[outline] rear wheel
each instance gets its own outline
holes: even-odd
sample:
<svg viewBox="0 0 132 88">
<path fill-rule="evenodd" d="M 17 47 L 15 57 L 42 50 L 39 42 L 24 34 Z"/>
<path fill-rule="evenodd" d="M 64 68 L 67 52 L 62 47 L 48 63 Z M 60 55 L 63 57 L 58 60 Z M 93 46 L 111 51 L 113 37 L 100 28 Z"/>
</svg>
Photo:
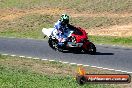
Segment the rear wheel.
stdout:
<svg viewBox="0 0 132 88">
<path fill-rule="evenodd" d="M 91 43 L 89 47 L 89 53 L 93 55 L 96 53 L 96 49 L 95 45 Z"/>
<path fill-rule="evenodd" d="M 87 45 L 87 48 L 83 51 L 86 53 L 90 53 L 88 54 L 94 55 L 96 52 L 96 48 L 94 44 L 93 43 L 89 43 L 91 44 Z"/>
</svg>

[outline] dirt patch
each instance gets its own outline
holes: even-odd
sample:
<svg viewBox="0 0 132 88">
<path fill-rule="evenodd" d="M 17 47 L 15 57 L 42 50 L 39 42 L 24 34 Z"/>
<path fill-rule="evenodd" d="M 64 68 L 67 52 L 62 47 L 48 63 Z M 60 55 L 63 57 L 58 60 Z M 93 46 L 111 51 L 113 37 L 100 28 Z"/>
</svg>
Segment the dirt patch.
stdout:
<svg viewBox="0 0 132 88">
<path fill-rule="evenodd" d="M 74 10 L 68 9 L 54 8 L 34 8 L 32 9 L 25 10 L 15 9 L 1 10 L 0 11 L 1 12 L 2 12 L 0 15 L 0 20 L 12 20 L 19 17 L 29 14 L 34 13 L 42 14 L 59 15 L 63 13 L 67 13 L 72 17 L 128 17 L 132 16 L 132 13 L 124 13 L 120 14 L 108 13 L 100 13 L 96 14 L 92 13 L 84 13 L 86 12 L 80 13 L 82 14 L 72 11 Z"/>
<path fill-rule="evenodd" d="M 0 16 L 0 20 L 8 20 L 9 21 L 14 19 L 25 15 L 34 13 L 41 14 L 47 14 L 50 15 L 48 14 L 53 15 L 57 14 L 55 15 L 63 13 L 62 12 L 62 10 L 58 8 L 35 8 L 33 9 L 24 10 L 14 9 L 4 10 L 0 10 L 1 13 L 2 11 L 2 14 Z"/>
<path fill-rule="evenodd" d="M 0 12 L 3 12 L 0 15 L 0 20 L 5 20 L 10 21 L 14 19 L 18 18 L 25 15 L 34 13 L 41 14 L 59 15 L 66 12 L 70 14 L 72 18 L 73 17 L 128 17 L 132 16 L 132 13 L 127 13 L 117 14 L 111 13 L 113 14 L 107 13 L 100 13 L 96 14 L 88 13 L 84 13 L 84 12 L 80 14 L 81 13 L 74 12 L 73 10 L 69 9 L 53 8 L 34 8 L 32 9 L 23 10 L 19 9 L 14 9 L 2 10 L 1 8 Z M 89 34 L 92 35 L 99 35 L 114 36 L 118 36 L 123 37 L 132 36 L 132 22 L 131 24 L 125 25 L 117 25 L 107 28 L 100 28 L 92 29 L 88 30 Z"/>
<path fill-rule="evenodd" d="M 111 13 L 100 13 L 96 14 L 88 13 L 80 13 L 82 14 L 76 13 L 72 13 L 71 16 L 74 17 L 113 17 L 111 18 L 116 17 L 128 17 L 132 16 L 132 13 L 128 13 L 130 14 L 126 13 L 119 14 Z"/>
<path fill-rule="evenodd" d="M 126 37 L 132 36 L 132 24 L 127 24 L 129 25 L 117 25 L 107 28 L 101 28 L 95 29 L 91 29 L 87 31 L 90 35 L 98 35 L 101 36 L 99 35 L 103 36 L 101 35 L 106 36 L 113 36 Z"/>
</svg>

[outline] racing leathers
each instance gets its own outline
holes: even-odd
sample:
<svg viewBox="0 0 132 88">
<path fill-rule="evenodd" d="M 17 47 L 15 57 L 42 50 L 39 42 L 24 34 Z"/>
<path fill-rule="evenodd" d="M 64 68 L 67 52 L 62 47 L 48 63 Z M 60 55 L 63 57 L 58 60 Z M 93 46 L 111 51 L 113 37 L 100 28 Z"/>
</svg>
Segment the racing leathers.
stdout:
<svg viewBox="0 0 132 88">
<path fill-rule="evenodd" d="M 68 30 L 68 24 L 64 25 L 62 24 L 60 20 L 59 20 L 55 23 L 54 28 L 54 29 L 52 33 L 56 38 L 56 40 L 57 38 L 59 43 L 63 42 L 67 40 L 69 28 Z"/>
</svg>

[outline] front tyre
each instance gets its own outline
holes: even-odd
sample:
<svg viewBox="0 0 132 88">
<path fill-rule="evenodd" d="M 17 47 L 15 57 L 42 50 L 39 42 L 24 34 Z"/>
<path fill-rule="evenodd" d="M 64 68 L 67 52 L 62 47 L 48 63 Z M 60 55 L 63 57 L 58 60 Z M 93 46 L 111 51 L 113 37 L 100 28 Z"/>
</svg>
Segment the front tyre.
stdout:
<svg viewBox="0 0 132 88">
<path fill-rule="evenodd" d="M 48 42 L 50 47 L 55 50 L 57 50 L 58 43 L 57 40 L 50 38 L 49 38 Z"/>
</svg>

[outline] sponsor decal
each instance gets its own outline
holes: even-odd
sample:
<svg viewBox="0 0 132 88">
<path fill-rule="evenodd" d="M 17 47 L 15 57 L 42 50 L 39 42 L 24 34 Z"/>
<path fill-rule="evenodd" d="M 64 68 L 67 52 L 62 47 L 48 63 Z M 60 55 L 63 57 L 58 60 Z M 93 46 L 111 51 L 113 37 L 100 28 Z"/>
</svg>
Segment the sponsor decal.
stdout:
<svg viewBox="0 0 132 88">
<path fill-rule="evenodd" d="M 81 84 L 90 83 L 113 83 L 111 84 L 120 83 L 130 83 L 131 81 L 131 76 L 128 74 L 87 74 L 84 68 L 80 67 L 79 66 L 78 72 L 76 77 L 77 83 Z"/>
</svg>

